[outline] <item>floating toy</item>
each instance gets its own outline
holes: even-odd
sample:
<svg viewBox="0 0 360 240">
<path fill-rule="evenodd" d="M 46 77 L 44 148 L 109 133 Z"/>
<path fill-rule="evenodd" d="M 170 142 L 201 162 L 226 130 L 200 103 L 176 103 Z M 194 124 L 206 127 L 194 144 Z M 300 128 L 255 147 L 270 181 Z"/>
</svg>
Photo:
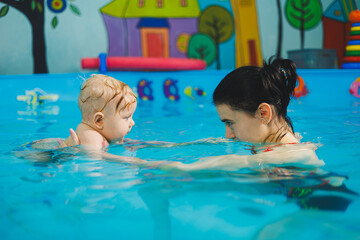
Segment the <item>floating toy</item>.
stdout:
<svg viewBox="0 0 360 240">
<path fill-rule="evenodd" d="M 177 82 L 176 80 L 167 79 L 164 83 L 164 93 L 167 98 L 173 101 L 176 101 L 180 99 L 178 88 L 176 84 Z"/>
<path fill-rule="evenodd" d="M 307 87 L 302 77 L 298 76 L 297 81 L 298 79 L 298 85 L 295 89 L 294 92 L 294 96 L 297 98 L 307 95 L 308 93 L 309 92 Z"/>
<path fill-rule="evenodd" d="M 349 36 L 349 40 L 346 47 L 345 57 L 344 55 L 342 67 L 344 69 L 360 69 L 360 59 L 356 56 L 360 56 L 360 12 L 357 8 L 357 10 L 353 11 L 350 12 L 349 17 L 349 21 L 352 22 Z"/>
<path fill-rule="evenodd" d="M 151 86 L 150 87 L 151 82 L 146 80 L 140 80 L 137 86 L 138 92 L 140 98 L 145 101 L 149 100 L 153 100 L 153 94 Z"/>
<path fill-rule="evenodd" d="M 194 91 L 196 96 L 206 96 L 206 92 L 201 89 L 197 87 L 191 88 L 193 87 L 189 86 L 184 89 L 184 91 L 185 95 L 193 99 L 195 99 L 195 97 L 193 95 L 193 89 Z"/>
<path fill-rule="evenodd" d="M 360 98 L 360 90 L 359 92 L 360 84 L 360 77 L 356 79 L 351 85 L 349 91 L 352 95 L 358 98 Z"/>
<path fill-rule="evenodd" d="M 196 59 L 178 58 L 146 57 L 107 57 L 105 53 L 101 53 L 98 58 L 83 58 L 81 62 L 83 69 L 99 69 L 99 73 L 105 73 L 109 70 L 115 71 L 124 70 L 140 71 L 143 70 L 161 71 L 180 70 L 201 70 L 206 68 L 206 63 L 204 60 Z"/>
<path fill-rule="evenodd" d="M 54 102 L 58 100 L 59 96 L 56 94 L 47 94 L 46 92 L 39 88 L 36 88 L 32 90 L 27 90 L 25 91 L 25 95 L 18 95 L 17 98 L 18 101 L 23 101 L 27 103 L 29 105 L 40 105 L 44 103 L 46 101 L 52 101 Z"/>
</svg>

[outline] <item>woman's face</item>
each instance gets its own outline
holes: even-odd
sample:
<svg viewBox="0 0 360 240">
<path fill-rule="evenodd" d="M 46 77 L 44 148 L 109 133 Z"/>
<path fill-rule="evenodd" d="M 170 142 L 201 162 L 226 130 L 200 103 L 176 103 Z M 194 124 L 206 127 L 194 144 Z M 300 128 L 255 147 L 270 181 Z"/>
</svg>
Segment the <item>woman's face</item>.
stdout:
<svg viewBox="0 0 360 240">
<path fill-rule="evenodd" d="M 225 123 L 225 137 L 230 139 L 234 139 L 246 142 L 258 143 L 263 142 L 266 136 L 267 132 L 266 125 L 262 123 L 261 119 L 242 111 L 234 110 L 227 104 L 220 104 L 216 105 L 216 109 L 221 121 Z"/>
</svg>

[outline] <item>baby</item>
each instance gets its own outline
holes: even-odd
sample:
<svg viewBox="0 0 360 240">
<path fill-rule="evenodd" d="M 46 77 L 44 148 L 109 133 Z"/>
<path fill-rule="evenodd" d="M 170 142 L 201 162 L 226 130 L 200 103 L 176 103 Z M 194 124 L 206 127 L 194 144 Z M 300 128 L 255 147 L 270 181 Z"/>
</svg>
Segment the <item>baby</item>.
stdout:
<svg viewBox="0 0 360 240">
<path fill-rule="evenodd" d="M 137 101 L 136 97 L 129 86 L 126 84 L 109 76 L 98 74 L 94 74 L 82 85 L 78 100 L 78 104 L 82 115 L 82 120 L 76 129 L 76 134 L 70 130 L 71 135 L 65 141 L 65 146 L 70 146 L 74 145 L 74 141 L 80 144 L 87 149 L 96 150 L 103 150 L 111 141 L 118 140 L 122 141 L 125 135 L 129 133 L 134 125 L 133 115 L 137 105 Z"/>
</svg>

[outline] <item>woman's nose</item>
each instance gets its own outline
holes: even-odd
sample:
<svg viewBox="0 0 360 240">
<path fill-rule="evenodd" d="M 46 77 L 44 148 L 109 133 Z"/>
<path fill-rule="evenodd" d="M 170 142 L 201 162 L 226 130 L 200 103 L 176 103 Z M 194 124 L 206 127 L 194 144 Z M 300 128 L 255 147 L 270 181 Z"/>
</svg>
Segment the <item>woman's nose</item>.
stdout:
<svg viewBox="0 0 360 240">
<path fill-rule="evenodd" d="M 132 118 L 131 126 L 134 126 L 135 124 L 135 122 Z"/>
<path fill-rule="evenodd" d="M 234 139 L 235 137 L 235 135 L 233 131 L 230 127 L 226 126 L 225 131 L 225 137 L 229 139 Z"/>
</svg>

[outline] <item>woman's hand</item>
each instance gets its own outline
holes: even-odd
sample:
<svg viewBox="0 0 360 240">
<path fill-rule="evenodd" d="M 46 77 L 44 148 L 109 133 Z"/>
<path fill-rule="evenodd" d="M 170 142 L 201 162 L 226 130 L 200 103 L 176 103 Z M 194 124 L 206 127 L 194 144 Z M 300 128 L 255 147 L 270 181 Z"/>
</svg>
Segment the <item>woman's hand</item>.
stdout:
<svg viewBox="0 0 360 240">
<path fill-rule="evenodd" d="M 60 139 L 58 141 L 60 148 L 68 147 L 76 145 L 79 145 L 80 143 L 80 141 L 75 131 L 71 128 L 70 127 L 69 133 L 70 131 L 70 136 L 64 141 Z"/>
</svg>

